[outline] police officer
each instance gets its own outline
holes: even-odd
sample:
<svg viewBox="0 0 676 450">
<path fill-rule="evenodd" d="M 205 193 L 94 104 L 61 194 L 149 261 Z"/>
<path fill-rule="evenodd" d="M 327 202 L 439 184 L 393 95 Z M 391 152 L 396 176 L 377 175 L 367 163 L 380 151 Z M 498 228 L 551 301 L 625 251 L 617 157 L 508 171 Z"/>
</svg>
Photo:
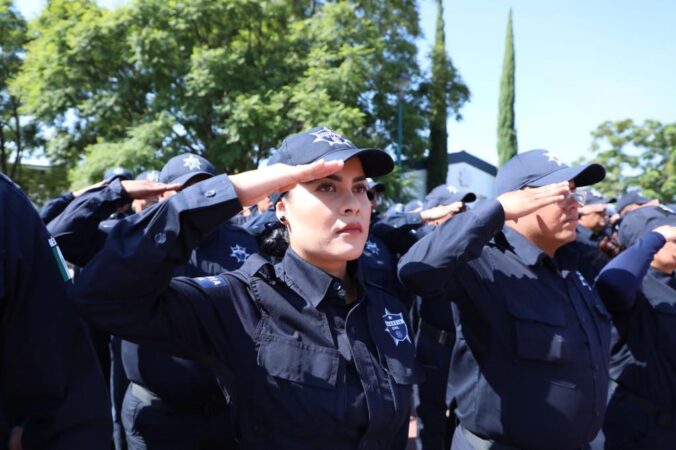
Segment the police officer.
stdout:
<svg viewBox="0 0 676 450">
<path fill-rule="evenodd" d="M 610 328 L 609 315 L 593 287 L 572 267 L 559 266 L 554 258 L 558 248 L 574 240 L 578 214 L 578 199 L 573 188 L 592 184 L 603 179 L 606 171 L 598 164 L 570 168 L 545 150 L 534 150 L 516 155 L 502 167 L 496 178 L 497 199 L 485 201 L 448 221 L 413 246 L 400 262 L 399 275 L 403 282 L 422 295 L 448 297 L 454 304 L 453 313 L 457 334 L 451 362 L 451 382 L 457 403 L 456 414 L 460 423 L 453 436 L 452 449 L 504 448 L 567 450 L 584 448 L 596 435 L 602 423 L 607 395 Z M 597 283 L 609 282 L 602 271 Z"/>
<path fill-rule="evenodd" d="M 649 199 L 642 195 L 639 190 L 635 190 L 628 192 L 617 201 L 616 208 L 616 212 L 622 217 L 632 211 L 641 207 L 648 206 L 655 206 L 659 204 L 659 201 L 655 199 Z"/>
<path fill-rule="evenodd" d="M 134 177 L 128 170 L 120 167 L 116 167 L 105 170 L 104 179 L 99 182 L 76 191 L 68 191 L 46 202 L 40 212 L 40 216 L 46 225 L 60 214 L 75 198 L 88 191 L 102 186 L 111 182 L 115 179 L 126 180 L 130 180 Z"/>
<path fill-rule="evenodd" d="M 185 189 L 142 216 L 129 218 L 114 228 L 104 248 L 86 268 L 76 289 L 76 299 L 86 317 L 116 334 L 196 358 L 224 374 L 234 400 L 242 449 L 402 449 L 406 442 L 412 383 L 419 382 L 411 339 L 401 303 L 388 292 L 360 278 L 352 262 L 361 255 L 367 236 L 370 207 L 366 192 L 365 176 L 381 176 L 394 168 L 392 158 L 378 149 L 361 149 L 328 128 L 317 128 L 285 139 L 279 164 L 231 176 L 217 176 Z M 279 219 L 287 227 L 290 246 L 282 262 L 274 267 L 261 257 L 251 257 L 239 271 L 203 278 L 171 278 L 176 267 L 185 262 L 201 239 L 247 205 L 251 205 L 275 190 L 286 193 L 275 207 Z M 115 283 L 114 293 L 101 286 Z"/>
<path fill-rule="evenodd" d="M 621 244 L 628 248 L 622 255 L 634 262 L 630 268 L 616 267 L 615 260 L 608 264 L 608 270 L 614 272 L 617 280 L 608 294 L 616 299 L 609 309 L 613 317 L 614 330 L 611 363 L 611 386 L 607 413 L 603 427 L 605 446 L 597 445 L 598 449 L 676 449 L 676 275 L 676 213 L 662 206 L 648 206 L 625 214 L 618 234 Z M 629 279 L 643 280 L 640 289 L 633 289 L 622 282 Z"/>
<path fill-rule="evenodd" d="M 0 296 L 2 356 L 0 383 L 2 394 L 2 413 L 11 425 L 18 427 L 14 437 L 19 438 L 24 449 L 70 450 L 75 449 L 109 450 L 111 443 L 110 407 L 102 374 L 96 362 L 90 341 L 67 296 L 70 277 L 58 247 L 47 231 L 42 221 L 28 199 L 10 179 L 0 173 Z M 8 436 L 2 435 L 0 439 L 3 445 L 8 442 Z"/>
<path fill-rule="evenodd" d="M 578 253 L 578 266 L 579 270 L 589 283 L 592 283 L 600 271 L 611 258 L 601 250 L 603 242 L 610 239 L 609 220 L 609 210 L 610 204 L 616 202 L 614 198 L 608 199 L 595 189 L 579 190 L 583 198 L 584 205 L 579 208 L 579 217 L 576 232 L 576 241 L 567 245 Z"/>
<path fill-rule="evenodd" d="M 235 442 L 225 398 L 212 371 L 203 365 L 152 348 L 124 340 L 121 346 L 123 366 L 131 383 L 125 395 L 122 407 L 122 419 L 129 448 L 134 450 L 181 449 L 214 449 L 235 448 Z M 256 241 L 245 230 L 225 221 L 220 227 L 205 237 L 193 251 L 188 262 L 175 270 L 174 275 L 197 276 L 216 275 L 226 270 L 233 270 L 241 266 L 249 255 L 257 251 Z M 166 163 L 159 176 L 159 181 L 183 189 L 214 176 L 216 172 L 212 164 L 201 156 L 188 153 L 176 156 Z M 167 191 L 161 196 L 163 202 L 173 195 L 175 191 Z"/>
<path fill-rule="evenodd" d="M 426 381 L 414 389 L 414 402 L 416 410 L 418 429 L 416 443 L 418 450 L 427 450 L 448 449 L 455 425 L 455 417 L 453 411 L 449 411 L 449 406 L 453 401 L 453 394 L 447 391 L 451 353 L 455 340 L 455 327 L 452 316 L 451 303 L 447 298 L 418 298 L 416 303 L 418 322 L 416 341 L 416 356 L 425 373 Z M 432 189 L 425 198 L 422 210 L 428 211 L 441 207 L 450 207 L 442 217 L 430 220 L 416 231 L 417 238 L 423 237 L 454 216 L 466 210 L 466 204 L 476 201 L 476 195 L 471 192 L 462 193 L 451 184 L 443 184 Z"/>
</svg>

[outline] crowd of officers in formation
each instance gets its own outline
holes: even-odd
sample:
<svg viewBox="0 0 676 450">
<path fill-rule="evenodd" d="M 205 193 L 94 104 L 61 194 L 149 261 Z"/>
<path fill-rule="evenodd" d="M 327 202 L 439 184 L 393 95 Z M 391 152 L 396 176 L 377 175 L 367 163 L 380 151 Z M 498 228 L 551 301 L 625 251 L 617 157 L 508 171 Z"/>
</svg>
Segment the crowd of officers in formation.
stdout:
<svg viewBox="0 0 676 450">
<path fill-rule="evenodd" d="M 604 179 L 605 169 L 596 164 L 570 168 L 544 149 L 520 153 L 498 170 L 495 199 L 483 199 L 445 184 L 418 200 L 377 212 L 384 186 L 372 179 L 392 171 L 392 159 L 382 150 L 356 148 L 348 139 L 324 127 L 287 137 L 266 167 L 235 175 L 218 175 L 209 161 L 195 154 L 176 155 L 159 170 L 149 170 L 134 177 L 125 169 L 110 169 L 101 183 L 52 199 L 38 213 L 10 179 L 0 175 L 0 296 L 2 357 L 1 448 L 91 450 L 250 450 L 405 449 L 411 415 L 417 420 L 416 448 L 423 450 L 477 450 L 676 449 L 676 212 L 631 190 L 616 202 L 588 187 Z"/>
</svg>

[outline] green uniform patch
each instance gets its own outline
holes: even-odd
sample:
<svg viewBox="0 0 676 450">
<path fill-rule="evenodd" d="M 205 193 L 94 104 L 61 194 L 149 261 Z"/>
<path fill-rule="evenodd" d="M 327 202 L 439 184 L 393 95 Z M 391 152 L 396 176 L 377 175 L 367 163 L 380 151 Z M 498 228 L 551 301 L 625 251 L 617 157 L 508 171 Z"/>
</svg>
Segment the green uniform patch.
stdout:
<svg viewBox="0 0 676 450">
<path fill-rule="evenodd" d="M 71 278 L 70 273 L 68 270 L 66 262 L 58 245 L 54 238 L 50 237 L 48 240 L 50 246 L 58 267 L 64 281 L 68 282 Z"/>
</svg>

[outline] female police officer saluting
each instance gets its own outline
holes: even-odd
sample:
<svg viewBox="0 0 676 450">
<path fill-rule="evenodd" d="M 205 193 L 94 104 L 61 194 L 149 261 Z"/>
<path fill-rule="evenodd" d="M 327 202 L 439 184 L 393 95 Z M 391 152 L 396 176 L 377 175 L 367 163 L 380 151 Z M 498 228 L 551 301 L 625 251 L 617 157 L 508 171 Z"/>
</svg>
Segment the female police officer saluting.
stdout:
<svg viewBox="0 0 676 450">
<path fill-rule="evenodd" d="M 381 176 L 393 169 L 392 159 L 379 149 L 357 149 L 351 142 L 327 128 L 318 128 L 287 138 L 279 149 L 278 164 L 231 176 L 221 175 L 196 184 L 139 215 L 120 222 L 111 232 L 104 248 L 81 274 L 74 295 L 84 315 L 97 325 L 125 339 L 153 345 L 205 362 L 215 369 L 233 396 L 242 449 L 403 449 L 406 442 L 411 386 L 419 380 L 403 306 L 391 293 L 358 277 L 354 261 L 361 255 L 367 238 L 370 210 L 365 177 Z M 290 248 L 281 262 L 274 266 L 254 255 L 237 271 L 206 278 L 170 278 L 175 267 L 184 263 L 201 239 L 246 206 L 273 192 L 287 192 L 277 204 L 277 216 L 288 229 Z"/>
</svg>

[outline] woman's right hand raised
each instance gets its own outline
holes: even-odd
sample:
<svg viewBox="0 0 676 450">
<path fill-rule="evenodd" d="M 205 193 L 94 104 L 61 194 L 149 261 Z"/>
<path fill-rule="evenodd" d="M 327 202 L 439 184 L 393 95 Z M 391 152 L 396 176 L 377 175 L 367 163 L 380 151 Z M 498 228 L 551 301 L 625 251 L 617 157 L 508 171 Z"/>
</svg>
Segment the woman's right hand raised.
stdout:
<svg viewBox="0 0 676 450">
<path fill-rule="evenodd" d="M 571 189 L 568 181 L 558 183 L 535 188 L 528 188 L 505 193 L 497 197 L 497 201 L 501 203 L 505 214 L 505 220 L 514 220 L 527 215 L 545 206 L 565 200 L 567 195 L 571 194 Z"/>
<path fill-rule="evenodd" d="M 275 164 L 258 169 L 228 176 L 234 187 L 241 204 L 245 206 L 253 205 L 268 195 L 275 192 L 286 192 L 298 184 L 326 177 L 341 170 L 344 165 L 343 161 L 326 161 L 321 160 L 308 164 L 295 166 L 283 164 Z"/>
</svg>

